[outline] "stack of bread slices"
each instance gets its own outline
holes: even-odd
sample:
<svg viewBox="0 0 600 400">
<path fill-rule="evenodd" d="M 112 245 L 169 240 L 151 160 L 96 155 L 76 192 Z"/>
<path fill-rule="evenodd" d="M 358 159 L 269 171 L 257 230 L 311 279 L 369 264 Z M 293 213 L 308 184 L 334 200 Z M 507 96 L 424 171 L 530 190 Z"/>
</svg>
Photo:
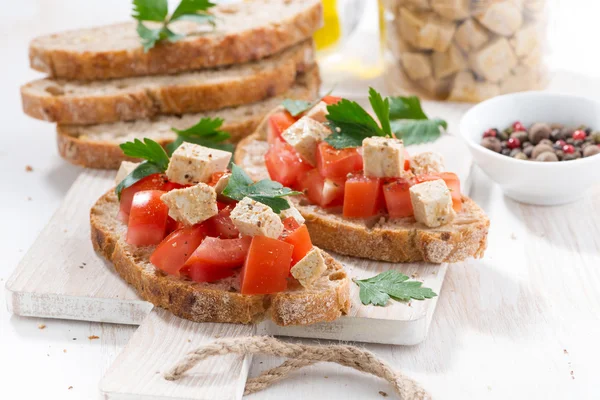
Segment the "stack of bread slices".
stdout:
<svg viewBox="0 0 600 400">
<path fill-rule="evenodd" d="M 61 156 L 72 163 L 92 168 L 117 169 L 123 160 L 131 160 L 122 154 L 119 145 L 124 142 L 149 137 L 164 146 L 174 140 L 176 135 L 171 128 L 184 129 L 191 127 L 204 117 L 224 119 L 221 129 L 230 133 L 232 142 L 236 142 L 253 132 L 263 117 L 286 98 L 311 100 L 317 96 L 320 82 L 319 73 L 315 60 L 312 34 L 322 25 L 322 8 L 320 0 L 255 0 L 239 3 L 219 5 L 211 9 L 216 21 L 216 27 L 185 21 L 174 22 L 173 29 L 186 35 L 181 41 L 160 43 L 145 53 L 133 21 L 112 25 L 60 33 L 36 38 L 29 46 L 31 68 L 48 74 L 47 78 L 30 82 L 21 88 L 23 111 L 31 117 L 57 123 L 57 144 Z"/>
</svg>

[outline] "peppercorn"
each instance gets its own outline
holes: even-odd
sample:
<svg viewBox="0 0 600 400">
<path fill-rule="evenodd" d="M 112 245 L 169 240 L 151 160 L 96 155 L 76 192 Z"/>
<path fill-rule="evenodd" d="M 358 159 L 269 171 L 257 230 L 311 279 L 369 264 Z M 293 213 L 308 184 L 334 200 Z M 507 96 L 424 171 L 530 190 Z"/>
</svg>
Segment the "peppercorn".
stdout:
<svg viewBox="0 0 600 400">
<path fill-rule="evenodd" d="M 583 152 L 583 157 L 587 157 L 595 155 L 600 154 L 600 147 L 596 145 L 590 145 L 585 148 Z"/>
<path fill-rule="evenodd" d="M 528 160 L 530 158 L 523 152 L 519 152 L 512 156 L 516 159 L 524 160 Z"/>
<path fill-rule="evenodd" d="M 510 136 L 511 138 L 515 138 L 519 140 L 520 143 L 524 143 L 528 141 L 529 140 L 528 135 L 529 134 L 525 131 L 516 131 L 518 132 L 513 132 Z"/>
<path fill-rule="evenodd" d="M 573 153 L 569 153 L 571 154 L 565 154 L 563 160 L 563 161 L 567 161 L 576 159 L 577 158 L 575 154 Z"/>
<path fill-rule="evenodd" d="M 555 153 L 559 159 L 559 160 L 563 160 L 564 159 L 564 155 L 565 155 L 563 151 L 561 150 L 556 150 Z"/>
<path fill-rule="evenodd" d="M 510 155 L 511 157 L 515 157 L 516 154 L 521 153 L 522 153 L 522 150 L 519 148 L 515 148 L 511 150 Z"/>
<path fill-rule="evenodd" d="M 600 144 L 600 131 L 595 131 L 597 132 L 593 132 L 591 136 L 595 144 Z"/>
<path fill-rule="evenodd" d="M 559 161 L 558 158 L 555 153 L 550 151 L 545 151 L 547 152 L 543 152 L 536 157 L 535 160 L 537 161 L 548 162 Z"/>
<path fill-rule="evenodd" d="M 532 154 L 534 147 L 532 146 L 526 146 L 528 147 L 524 147 L 523 151 L 524 153 L 528 158 L 532 156 Z"/>
<path fill-rule="evenodd" d="M 536 145 L 543 139 L 548 139 L 552 131 L 549 125 L 545 123 L 535 123 L 530 127 L 529 134 L 529 139 L 532 143 Z"/>
<path fill-rule="evenodd" d="M 546 144 L 537 144 L 533 149 L 531 156 L 533 159 L 537 159 L 537 157 L 541 154 L 545 152 L 553 152 L 553 147 Z"/>
<path fill-rule="evenodd" d="M 507 148 L 505 148 L 501 150 L 501 154 L 506 155 L 506 156 L 510 155 L 511 149 Z"/>
<path fill-rule="evenodd" d="M 570 137 L 565 140 L 567 144 L 569 144 L 573 145 L 574 143 L 574 139 L 571 137 Z"/>
<path fill-rule="evenodd" d="M 500 152 L 502 149 L 500 140 L 494 137 L 486 137 L 482 139 L 481 144 L 484 147 L 495 152 Z"/>
<path fill-rule="evenodd" d="M 511 131 L 510 133 L 506 131 L 508 130 L 503 131 L 499 131 L 497 135 L 497 138 L 503 141 L 505 141 L 509 139 L 511 132 L 512 134 L 512 128 L 510 131 Z"/>
<path fill-rule="evenodd" d="M 585 142 L 582 140 L 574 140 L 573 145 L 576 146 L 580 146 Z"/>
<path fill-rule="evenodd" d="M 588 129 L 587 127 L 584 131 L 588 137 L 592 132 L 592 129 L 588 127 Z"/>
<path fill-rule="evenodd" d="M 559 140 L 563 140 L 566 138 L 564 134 L 562 129 L 556 129 L 552 130 L 550 137 L 551 140 L 555 141 Z"/>
<path fill-rule="evenodd" d="M 537 144 L 546 144 L 550 146 L 553 146 L 554 142 L 553 144 L 552 140 L 548 139 L 543 139 Z"/>
</svg>

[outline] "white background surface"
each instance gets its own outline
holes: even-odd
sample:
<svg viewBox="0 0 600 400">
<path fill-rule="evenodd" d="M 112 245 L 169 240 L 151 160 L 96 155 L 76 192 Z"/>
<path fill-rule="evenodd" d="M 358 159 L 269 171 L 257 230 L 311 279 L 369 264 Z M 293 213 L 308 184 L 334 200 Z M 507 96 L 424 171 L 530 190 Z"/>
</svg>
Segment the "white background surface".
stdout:
<svg viewBox="0 0 600 400">
<path fill-rule="evenodd" d="M 450 267 L 446 287 L 442 290 L 429 338 L 416 347 L 368 346 L 397 367 L 419 381 L 439 399 L 485 398 L 512 399 L 561 398 L 600 399 L 597 361 L 600 357 L 600 321 L 599 231 L 594 225 L 587 238 L 568 231 L 555 242 L 544 239 L 544 230 L 561 228 L 543 224 L 535 225 L 535 216 L 525 215 L 522 207 L 502 196 L 498 188 L 478 175 L 473 196 L 488 213 L 492 221 L 489 249 L 484 260 Z M 21 112 L 18 88 L 22 84 L 40 75 L 28 69 L 27 46 L 30 39 L 39 34 L 126 19 L 131 9 L 127 0 L 77 1 L 22 0 L 16 1 L 0 0 L 2 23 L 0 27 L 0 111 L 3 139 L 0 148 L 0 165 L 5 179 L 0 198 L 0 255 L 0 281 L 2 285 L 56 208 L 80 170 L 62 161 L 55 151 L 54 126 L 27 117 Z M 0 399 L 98 399 L 97 385 L 103 373 L 134 331 L 136 327 L 15 317 L 7 314 L 3 295 L 0 304 Z M 554 0 L 551 24 L 552 67 L 598 76 L 597 26 L 600 4 L 592 0 Z M 377 391 L 392 392 L 382 381 L 328 365 L 319 365 L 295 375 L 287 381 L 252 397 L 257 399 L 346 397 L 360 399 L 381 397 Z M 584 221 L 598 221 L 598 217 L 577 214 L 577 204 L 564 209 L 564 213 Z M 272 364 L 273 360 L 255 358 L 253 373 Z M 585 91 L 586 82 L 576 78 L 571 85 Z M 543 269 L 533 258 L 534 253 L 548 261 Z M 522 225 L 527 216 L 536 229 Z M 25 165 L 33 166 L 33 172 L 25 172 Z M 88 340 L 89 335 L 100 336 L 98 340 Z M 598 97 L 599 93 L 589 90 L 588 95 Z M 47 329 L 39 330 L 38 324 L 45 324 Z"/>
</svg>

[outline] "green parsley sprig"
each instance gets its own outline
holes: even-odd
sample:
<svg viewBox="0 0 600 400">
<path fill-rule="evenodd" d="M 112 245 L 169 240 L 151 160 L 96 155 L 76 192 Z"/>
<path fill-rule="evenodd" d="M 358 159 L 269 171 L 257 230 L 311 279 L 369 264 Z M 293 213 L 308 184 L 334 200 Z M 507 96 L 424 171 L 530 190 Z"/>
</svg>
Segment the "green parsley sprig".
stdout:
<svg viewBox="0 0 600 400">
<path fill-rule="evenodd" d="M 119 200 L 122 190 L 131 186 L 142 179 L 150 175 L 158 173 L 163 173 L 167 170 L 169 163 L 169 157 L 163 148 L 156 142 L 145 137 L 141 142 L 138 138 L 131 142 L 127 142 L 119 145 L 125 155 L 131 157 L 145 159 L 137 167 L 118 184 L 115 190 Z"/>
<path fill-rule="evenodd" d="M 303 194 L 300 192 L 294 191 L 282 185 L 278 182 L 266 179 L 255 182 L 237 165 L 232 164 L 231 168 L 232 172 L 227 185 L 222 194 L 231 199 L 239 201 L 247 197 L 264 204 L 272 208 L 274 212 L 279 213 L 282 211 L 290 208 L 290 203 L 283 197 Z"/>
<path fill-rule="evenodd" d="M 145 53 L 155 46 L 157 42 L 164 40 L 172 42 L 182 39 L 186 35 L 181 35 L 174 32 L 169 28 L 169 23 L 179 20 L 187 20 L 199 23 L 209 23 L 214 26 L 215 22 L 215 17 L 206 10 L 216 5 L 208 0 L 182 0 L 170 17 L 168 17 L 168 0 L 133 0 L 133 12 L 132 17 L 138 21 L 137 32 L 141 39 L 142 44 L 144 48 Z M 160 27 L 155 29 L 149 28 L 143 23 L 145 21 L 163 23 Z"/>
<path fill-rule="evenodd" d="M 390 299 L 406 302 L 411 299 L 420 300 L 429 299 L 438 295 L 429 288 L 422 287 L 422 282 L 416 281 L 409 281 L 409 277 L 395 270 L 388 270 L 370 278 L 360 280 L 356 279 L 352 280 L 360 287 L 359 296 L 362 304 L 367 305 L 372 304 L 376 306 L 385 306 Z"/>
<path fill-rule="evenodd" d="M 198 123 L 186 129 L 181 130 L 174 128 L 170 128 L 177 134 L 177 138 L 171 143 L 166 146 L 169 155 L 173 153 L 183 142 L 187 142 L 222 150 L 232 152 L 234 151 L 234 145 L 229 143 L 222 143 L 231 137 L 229 133 L 220 130 L 224 120 L 220 118 L 202 118 Z"/>
<path fill-rule="evenodd" d="M 318 104 L 325 97 L 329 96 L 333 89 L 332 89 L 324 95 L 311 102 L 311 101 L 300 100 L 286 99 L 282 102 L 282 106 L 294 117 L 296 117 L 305 112 L 309 110 Z"/>
</svg>

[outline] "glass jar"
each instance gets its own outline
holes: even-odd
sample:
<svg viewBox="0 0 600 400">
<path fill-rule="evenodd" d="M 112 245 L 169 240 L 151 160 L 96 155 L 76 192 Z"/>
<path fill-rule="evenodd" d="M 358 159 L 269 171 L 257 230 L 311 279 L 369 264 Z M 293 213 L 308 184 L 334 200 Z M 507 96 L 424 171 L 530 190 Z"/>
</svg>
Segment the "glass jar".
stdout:
<svg viewBox="0 0 600 400">
<path fill-rule="evenodd" d="M 396 94 L 412 93 L 428 99 L 470 102 L 478 102 L 497 95 L 520 91 L 541 89 L 546 85 L 547 74 L 543 59 L 546 37 L 544 12 L 546 0 L 381 0 L 384 8 L 384 22 L 386 82 L 390 91 Z"/>
</svg>

